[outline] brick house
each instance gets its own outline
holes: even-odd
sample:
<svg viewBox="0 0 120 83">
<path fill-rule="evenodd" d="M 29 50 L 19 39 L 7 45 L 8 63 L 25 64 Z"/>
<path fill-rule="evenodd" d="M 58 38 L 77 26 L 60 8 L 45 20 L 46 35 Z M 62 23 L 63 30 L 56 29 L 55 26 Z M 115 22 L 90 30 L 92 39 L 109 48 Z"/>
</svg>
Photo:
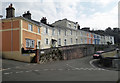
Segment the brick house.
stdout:
<svg viewBox="0 0 120 83">
<path fill-rule="evenodd" d="M 1 34 L 2 32 L 2 52 L 3 58 L 15 59 L 16 60 L 25 61 L 30 62 L 31 61 L 31 57 L 30 55 L 28 56 L 23 56 L 22 53 L 22 48 L 24 48 L 26 50 L 31 50 L 29 49 L 35 50 L 36 48 L 40 48 L 41 34 L 40 25 L 36 22 L 31 20 L 31 15 L 29 11 L 26 12 L 28 13 L 23 14 L 23 18 L 22 16 L 17 17 L 13 16 L 15 15 L 15 10 L 12 6 L 12 4 L 7 8 L 6 9 L 6 13 L 7 11 L 6 18 L 4 19 L 2 19 L 2 27 L 0 31 Z"/>
</svg>

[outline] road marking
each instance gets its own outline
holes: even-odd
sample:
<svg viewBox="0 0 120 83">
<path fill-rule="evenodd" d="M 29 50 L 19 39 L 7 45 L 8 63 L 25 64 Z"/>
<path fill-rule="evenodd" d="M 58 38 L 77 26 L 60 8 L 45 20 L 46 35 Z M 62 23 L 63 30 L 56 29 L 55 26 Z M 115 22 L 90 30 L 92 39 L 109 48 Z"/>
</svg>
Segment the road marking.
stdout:
<svg viewBox="0 0 120 83">
<path fill-rule="evenodd" d="M 44 71 L 50 70 L 48 69 L 44 69 Z"/>
<path fill-rule="evenodd" d="M 38 64 L 34 64 L 32 65 L 36 65 Z"/>
<path fill-rule="evenodd" d="M 29 65 L 31 64 L 26 64 Z"/>
<path fill-rule="evenodd" d="M 24 71 L 27 72 L 31 72 L 31 70 L 29 71 Z"/>
<path fill-rule="evenodd" d="M 77 69 L 73 69 L 71 70 L 75 70 Z"/>
<path fill-rule="evenodd" d="M 94 63 L 92 62 L 97 60 L 95 59 L 94 59 L 89 62 L 92 67 L 95 68 L 97 68 L 91 63 Z"/>
<path fill-rule="evenodd" d="M 52 71 L 57 69 L 50 69 Z"/>
<path fill-rule="evenodd" d="M 16 68 L 21 68 L 18 66 L 16 66 Z"/>
<path fill-rule="evenodd" d="M 10 68 L 2 69 L 1 67 L 0 71 L 2 71 L 12 69 Z"/>
<path fill-rule="evenodd" d="M 94 63 L 92 62 L 97 60 L 98 59 L 94 59 L 89 62 L 92 67 L 96 68 L 95 70 L 100 70 L 109 71 L 111 71 L 106 69 L 100 68 L 97 67 L 97 69 L 92 63 Z"/>
<path fill-rule="evenodd" d="M 66 69 L 69 70 L 71 69 Z"/>
<path fill-rule="evenodd" d="M 88 70 L 92 70 L 90 67 Z"/>
<path fill-rule="evenodd" d="M 3 73 L 6 75 L 11 74 L 9 73 Z"/>
<path fill-rule="evenodd" d="M 33 70 L 36 71 L 40 71 L 38 70 Z"/>
<path fill-rule="evenodd" d="M 18 73 L 22 73 L 24 71 L 18 71 L 20 72 L 15 72 Z"/>
<path fill-rule="evenodd" d="M 62 70 L 64 69 L 57 69 L 61 71 Z"/>
</svg>

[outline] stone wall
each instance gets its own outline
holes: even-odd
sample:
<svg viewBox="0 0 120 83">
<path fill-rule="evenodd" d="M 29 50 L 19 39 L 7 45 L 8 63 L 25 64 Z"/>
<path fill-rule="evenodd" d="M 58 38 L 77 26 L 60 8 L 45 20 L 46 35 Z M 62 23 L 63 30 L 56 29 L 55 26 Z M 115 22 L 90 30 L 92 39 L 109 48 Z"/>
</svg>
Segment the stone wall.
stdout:
<svg viewBox="0 0 120 83">
<path fill-rule="evenodd" d="M 40 62 L 40 63 L 47 62 L 55 60 L 66 60 L 75 59 L 83 57 L 94 54 L 94 46 L 92 45 L 72 45 L 70 46 L 56 47 L 55 48 L 43 49 L 39 50 L 40 52 L 39 56 Z"/>
<path fill-rule="evenodd" d="M 40 51 L 38 55 L 39 55 L 39 59 L 41 63 L 43 62 L 47 62 L 57 60 L 66 60 L 75 59 L 87 56 L 92 55 L 96 52 L 94 51 L 102 50 L 106 50 L 107 49 L 108 50 L 113 49 L 113 46 L 103 45 L 96 45 L 88 44 L 90 45 L 86 44 L 81 44 L 83 45 L 73 45 L 67 46 L 57 47 L 45 49 L 38 50 Z"/>
</svg>

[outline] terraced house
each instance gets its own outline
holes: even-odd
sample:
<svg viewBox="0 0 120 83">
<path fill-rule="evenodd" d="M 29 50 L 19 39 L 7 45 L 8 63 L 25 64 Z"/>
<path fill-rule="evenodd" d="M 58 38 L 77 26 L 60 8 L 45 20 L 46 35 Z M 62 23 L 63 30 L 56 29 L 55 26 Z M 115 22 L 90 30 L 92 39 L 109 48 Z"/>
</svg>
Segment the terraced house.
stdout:
<svg viewBox="0 0 120 83">
<path fill-rule="evenodd" d="M 2 28 L 0 31 L 1 34 L 2 32 L 2 54 L 4 58 L 14 59 L 17 60 L 30 62 L 32 57 L 36 55 L 35 54 L 31 54 L 25 55 L 22 54 L 22 50 L 31 50 L 40 49 L 44 49 L 52 47 L 56 47 L 69 45 L 73 45 L 78 44 L 76 45 L 83 44 L 107 44 L 107 42 L 112 42 L 113 45 L 114 43 L 114 37 L 110 36 L 105 36 L 93 33 L 86 31 L 81 30 L 79 25 L 78 22 L 74 22 L 66 19 L 67 18 L 60 20 L 53 22 L 55 23 L 49 24 L 48 25 L 47 21 L 46 17 L 44 17 L 39 21 L 41 22 L 36 21 L 31 18 L 31 13 L 28 11 L 21 16 L 15 17 L 15 8 L 13 8 L 12 4 L 7 8 L 6 9 L 6 18 L 2 19 Z"/>
<path fill-rule="evenodd" d="M 28 13 L 23 14 L 23 17 L 19 16 L 20 17 L 15 17 L 15 10 L 12 6 L 12 4 L 7 8 L 6 9 L 6 18 L 4 19 L 2 19 L 2 30 L 0 32 L 2 32 L 2 53 L 4 58 L 7 58 L 19 60 L 23 61 L 27 59 L 29 62 L 30 56 L 23 56 L 21 52 L 22 48 L 25 50 L 29 50 L 31 49 L 33 50 L 37 48 L 40 48 L 41 34 L 41 28 L 40 28 L 41 26 L 35 22 L 31 20 L 31 15 L 29 11 L 26 12 Z"/>
</svg>

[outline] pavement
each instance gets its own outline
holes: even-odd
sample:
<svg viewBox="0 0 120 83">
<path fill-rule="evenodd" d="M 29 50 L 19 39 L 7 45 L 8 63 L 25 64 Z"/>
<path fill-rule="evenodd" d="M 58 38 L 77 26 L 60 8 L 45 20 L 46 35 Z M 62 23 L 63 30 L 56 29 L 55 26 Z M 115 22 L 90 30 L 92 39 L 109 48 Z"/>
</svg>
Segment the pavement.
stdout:
<svg viewBox="0 0 120 83">
<path fill-rule="evenodd" d="M 60 61 L 51 62 L 43 64 L 31 63 L 27 63 L 21 62 L 10 60 L 3 59 L 2 62 L 3 67 L 0 71 L 1 73 L 2 71 L 2 81 L 117 81 L 118 79 L 118 71 L 108 70 L 102 68 L 96 67 L 93 63 L 94 60 L 95 62 L 95 59 L 92 59 L 92 56 L 88 56 L 86 57 L 82 57 L 84 58 L 70 60 Z"/>
</svg>

